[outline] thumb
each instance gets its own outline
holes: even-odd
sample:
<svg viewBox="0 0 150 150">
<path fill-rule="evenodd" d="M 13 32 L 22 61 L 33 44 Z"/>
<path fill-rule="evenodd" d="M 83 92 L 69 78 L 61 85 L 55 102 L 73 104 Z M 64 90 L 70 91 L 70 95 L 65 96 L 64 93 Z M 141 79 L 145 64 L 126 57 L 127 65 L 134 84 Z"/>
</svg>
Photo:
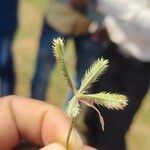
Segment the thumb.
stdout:
<svg viewBox="0 0 150 150">
<path fill-rule="evenodd" d="M 62 145 L 58 143 L 54 143 L 50 144 L 40 149 L 41 150 L 66 150 L 66 148 Z M 87 146 L 84 146 L 84 150 L 97 150 L 97 149 Z"/>
<path fill-rule="evenodd" d="M 58 143 L 53 143 L 51 144 L 50 144 L 40 149 L 41 150 L 66 150 L 64 146 Z"/>
</svg>

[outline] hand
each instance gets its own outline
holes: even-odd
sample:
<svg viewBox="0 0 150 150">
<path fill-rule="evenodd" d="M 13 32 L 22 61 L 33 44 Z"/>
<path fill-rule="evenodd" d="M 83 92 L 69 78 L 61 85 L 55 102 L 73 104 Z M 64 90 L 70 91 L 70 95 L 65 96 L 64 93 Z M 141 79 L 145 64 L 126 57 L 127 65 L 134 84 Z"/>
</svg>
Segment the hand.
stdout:
<svg viewBox="0 0 150 150">
<path fill-rule="evenodd" d="M 65 150 L 64 146 L 66 141 L 66 137 L 68 132 L 70 123 L 68 119 L 63 112 L 54 106 L 53 105 L 49 105 L 43 102 L 27 98 L 20 97 L 16 96 L 9 96 L 1 98 L 0 99 L 0 134 L 0 148 L 4 150 L 7 150 L 15 148 L 20 142 L 21 139 L 25 139 L 37 145 L 44 146 L 41 150 Z M 95 149 L 89 147 L 83 146 L 83 144 L 76 130 L 74 129 L 71 135 L 70 145 L 70 149 L 73 150 L 93 150 Z"/>
<path fill-rule="evenodd" d="M 84 12 L 87 2 L 87 0 L 70 0 L 70 5 L 75 9 L 82 13 L 83 12 Z"/>
<path fill-rule="evenodd" d="M 109 35 L 106 28 L 104 27 L 101 28 L 101 29 L 96 32 L 92 34 L 93 36 L 94 37 L 98 40 L 102 42 L 108 42 L 110 40 Z"/>
<path fill-rule="evenodd" d="M 100 25 L 95 22 L 93 22 L 89 25 L 88 30 L 88 32 L 92 35 L 93 39 L 97 41 L 97 40 L 100 41 L 104 42 L 109 41 L 110 37 L 109 39 L 109 35 L 107 31 L 107 30 L 103 25 L 99 26 Z"/>
<path fill-rule="evenodd" d="M 74 6 L 76 6 L 79 5 L 77 6 L 84 5 L 87 3 L 87 0 L 70 0 L 70 4 Z"/>
</svg>

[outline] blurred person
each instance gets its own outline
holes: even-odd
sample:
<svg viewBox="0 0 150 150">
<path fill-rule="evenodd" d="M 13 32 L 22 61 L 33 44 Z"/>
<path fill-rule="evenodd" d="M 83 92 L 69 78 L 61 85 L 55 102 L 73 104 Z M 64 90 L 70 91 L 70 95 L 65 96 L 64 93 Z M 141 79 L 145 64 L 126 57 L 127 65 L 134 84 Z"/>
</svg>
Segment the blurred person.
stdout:
<svg viewBox="0 0 150 150">
<path fill-rule="evenodd" d="M 12 44 L 14 37 L 15 32 L 17 27 L 17 8 L 18 0 L 1 0 L 0 5 L 0 96 L 9 95 L 14 93 L 15 79 L 14 66 L 13 62 L 12 49 Z"/>
<path fill-rule="evenodd" d="M 103 57 L 109 59 L 110 65 L 106 73 L 101 78 L 98 82 L 94 84 L 93 88 L 91 89 L 92 93 L 97 93 L 101 91 L 107 91 L 119 93 L 124 94 L 128 97 L 129 101 L 128 105 L 124 110 L 120 111 L 109 111 L 104 108 L 98 107 L 105 121 L 105 130 L 104 132 L 100 129 L 99 120 L 96 113 L 91 109 L 87 109 L 85 116 L 85 123 L 87 127 L 86 135 L 88 144 L 102 150 L 126 150 L 125 136 L 127 132 L 130 127 L 134 117 L 136 113 L 140 107 L 142 101 L 148 90 L 150 81 L 150 11 L 149 7 L 150 5 L 150 1 L 138 0 L 117 0 L 117 4 L 115 0 L 98 0 L 99 4 L 97 8 L 99 12 L 103 11 L 106 16 L 104 21 L 111 40 L 110 45 L 107 50 L 103 52 Z"/>
<path fill-rule="evenodd" d="M 97 59 L 101 55 L 103 48 L 102 44 L 104 40 L 96 34 L 91 34 L 93 33 L 100 32 L 102 28 L 103 16 L 100 17 L 98 13 L 95 11 L 96 5 L 96 1 L 86 0 L 50 0 L 48 5 L 48 8 L 46 13 L 44 22 L 40 39 L 38 53 L 36 63 L 36 67 L 32 82 L 31 91 L 31 97 L 43 100 L 45 100 L 46 95 L 46 91 L 48 83 L 49 73 L 51 76 L 51 73 L 55 64 L 55 59 L 53 55 L 52 48 L 52 42 L 54 38 L 60 37 L 64 38 L 65 42 L 69 37 L 74 39 L 77 58 L 76 71 L 76 75 L 75 80 L 77 83 L 77 87 L 79 86 L 82 77 L 85 71 L 93 61 Z"/>
<path fill-rule="evenodd" d="M 20 143 L 22 139 L 25 139 L 32 143 L 36 145 L 36 149 L 45 150 L 65 150 L 66 138 L 70 125 L 70 123 L 68 119 L 62 111 L 56 107 L 50 104 L 46 104 L 46 103 L 35 100 L 31 100 L 30 98 L 26 98 L 17 96 L 6 96 L 8 97 L 4 97 L 0 98 L 0 113 L 0 122 L 1 120 L 0 126 L 1 130 L 0 131 L 0 149 L 3 150 L 17 149 L 16 146 Z M 69 146 L 70 150 L 95 150 L 94 148 L 86 146 L 84 146 L 82 141 L 79 135 L 76 130 L 77 129 L 73 129 L 72 132 Z M 26 109 L 21 109 L 25 107 L 23 106 L 27 106 Z M 26 145 L 23 145 L 27 147 L 27 142 Z M 20 148 L 24 148 L 26 147 L 22 147 Z"/>
</svg>

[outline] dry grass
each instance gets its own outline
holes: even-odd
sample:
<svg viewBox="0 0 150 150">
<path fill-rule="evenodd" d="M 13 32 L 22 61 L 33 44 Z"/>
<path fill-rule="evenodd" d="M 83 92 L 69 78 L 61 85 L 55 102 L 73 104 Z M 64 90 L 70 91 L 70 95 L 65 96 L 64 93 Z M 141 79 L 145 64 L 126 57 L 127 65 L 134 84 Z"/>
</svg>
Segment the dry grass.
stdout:
<svg viewBox="0 0 150 150">
<path fill-rule="evenodd" d="M 38 41 L 43 18 L 44 2 L 46 1 L 38 0 L 20 0 L 20 9 L 19 13 L 20 21 L 20 26 L 15 39 L 14 46 L 14 53 L 15 61 L 17 76 L 17 82 L 16 93 L 19 95 L 25 96 L 29 96 L 30 90 L 30 84 L 34 70 L 35 60 L 36 56 L 36 52 L 38 45 Z M 150 103 L 149 98 L 150 100 L 150 95 L 148 95 L 145 99 L 141 109 L 136 116 L 136 117 L 129 133 L 127 137 L 129 150 L 149 150 L 150 148 L 150 129 L 149 131 L 150 125 L 150 108 L 149 110 Z M 64 81 L 62 77 L 57 69 L 55 69 L 52 76 L 51 85 L 48 90 L 47 100 L 50 102 L 59 106 L 61 106 L 65 97 L 66 90 L 64 85 Z M 74 56 L 73 55 L 72 43 L 71 42 L 68 49 L 70 49 L 67 53 L 67 59 L 71 65 L 72 69 L 74 64 L 70 58 Z"/>
</svg>

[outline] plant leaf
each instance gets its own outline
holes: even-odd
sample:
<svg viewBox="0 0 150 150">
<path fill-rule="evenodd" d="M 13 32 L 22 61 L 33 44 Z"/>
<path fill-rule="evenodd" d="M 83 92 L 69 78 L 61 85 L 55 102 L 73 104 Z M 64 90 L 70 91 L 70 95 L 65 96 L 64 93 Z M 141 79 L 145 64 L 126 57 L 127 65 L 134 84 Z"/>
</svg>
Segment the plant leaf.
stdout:
<svg viewBox="0 0 150 150">
<path fill-rule="evenodd" d="M 67 114 L 70 118 L 74 118 L 78 116 L 80 112 L 80 108 L 81 110 L 80 105 L 78 101 L 74 96 L 69 102 L 67 109 Z"/>
<path fill-rule="evenodd" d="M 87 70 L 82 80 L 80 89 L 79 90 L 80 93 L 82 93 L 88 89 L 91 85 L 93 83 L 98 79 L 98 77 L 102 75 L 108 66 L 108 62 L 107 58 L 106 60 L 102 58 L 101 59 L 97 59 L 97 61 L 95 61 L 91 67 Z"/>
<path fill-rule="evenodd" d="M 82 100 L 78 100 L 89 107 L 93 108 L 98 114 L 101 126 L 102 126 L 102 130 L 104 131 L 104 120 L 99 110 L 95 107 L 93 102 Z"/>
<path fill-rule="evenodd" d="M 67 81 L 68 86 L 72 89 L 72 90 L 75 95 L 76 90 L 75 86 L 68 72 L 68 70 L 65 63 L 64 58 L 64 43 L 63 39 L 59 38 L 55 39 L 53 41 L 53 52 L 56 59 L 56 61 L 58 65 L 62 72 L 63 76 L 64 76 L 66 81 Z"/>
<path fill-rule="evenodd" d="M 90 101 L 94 103 L 108 108 L 109 109 L 123 109 L 127 104 L 127 97 L 123 95 L 119 94 L 114 94 L 103 92 L 99 93 L 93 94 L 88 94 L 84 95 L 84 94 L 78 96 L 79 99 Z"/>
</svg>

